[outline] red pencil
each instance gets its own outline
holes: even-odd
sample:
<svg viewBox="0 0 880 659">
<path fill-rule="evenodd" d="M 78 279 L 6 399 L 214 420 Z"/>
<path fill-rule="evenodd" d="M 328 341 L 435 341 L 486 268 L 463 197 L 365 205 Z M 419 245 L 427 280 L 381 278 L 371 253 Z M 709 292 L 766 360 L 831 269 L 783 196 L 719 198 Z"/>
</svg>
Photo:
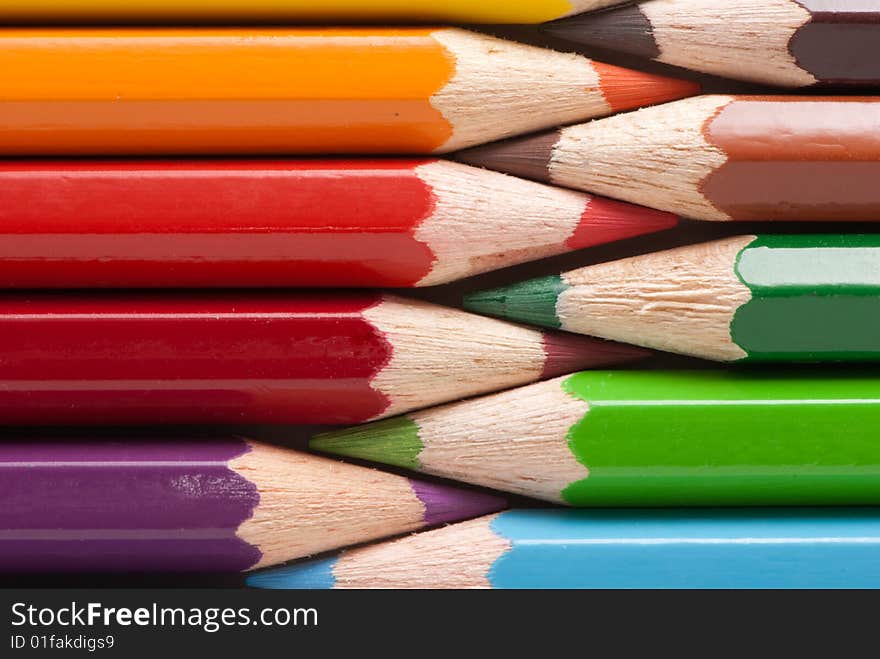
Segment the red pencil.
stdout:
<svg viewBox="0 0 880 659">
<path fill-rule="evenodd" d="M 295 161 L 133 161 L 7 162 L 0 164 L 0 287 L 37 288 L 314 286 L 403 287 L 436 284 L 525 261 L 667 228 L 677 221 L 673 215 L 537 183 L 457 163 L 433 160 Z"/>
<path fill-rule="evenodd" d="M 440 306 L 372 293 L 209 293 L 166 293 L 11 295 L 0 296 L 0 424 L 183 423 L 354 423 L 512 386 L 588 367 L 629 360 L 645 354 L 641 349 L 565 334 L 550 334 Z"/>
</svg>

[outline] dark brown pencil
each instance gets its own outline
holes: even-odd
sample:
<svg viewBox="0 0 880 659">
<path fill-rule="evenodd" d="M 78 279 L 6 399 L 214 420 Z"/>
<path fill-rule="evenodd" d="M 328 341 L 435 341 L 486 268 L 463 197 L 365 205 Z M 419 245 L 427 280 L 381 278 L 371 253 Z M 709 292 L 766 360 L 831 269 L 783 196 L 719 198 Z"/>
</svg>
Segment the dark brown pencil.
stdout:
<svg viewBox="0 0 880 659">
<path fill-rule="evenodd" d="M 820 83 L 866 85 L 876 85 L 880 80 L 880 4 L 875 0 L 742 0 L 732 3 L 726 0 L 649 0 L 638 4 L 562 19 L 544 26 L 553 34 L 583 44 L 624 52 L 691 69 L 728 77 L 788 87 L 804 87 Z"/>
</svg>

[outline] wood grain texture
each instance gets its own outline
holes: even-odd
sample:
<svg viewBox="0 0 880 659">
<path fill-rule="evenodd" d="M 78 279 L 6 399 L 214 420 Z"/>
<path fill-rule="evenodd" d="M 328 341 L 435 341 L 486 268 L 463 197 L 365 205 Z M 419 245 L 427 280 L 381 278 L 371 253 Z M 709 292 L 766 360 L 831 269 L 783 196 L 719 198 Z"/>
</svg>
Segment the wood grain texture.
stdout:
<svg viewBox="0 0 880 659">
<path fill-rule="evenodd" d="M 557 184 L 585 189 L 623 199 L 638 200 L 644 205 L 659 208 L 674 208 L 684 216 L 720 221 L 730 219 L 699 192 L 702 181 L 727 160 L 726 155 L 722 149 L 708 141 L 702 127 L 733 99 L 727 96 L 703 96 L 676 103 L 665 104 L 639 112 L 615 116 L 599 122 L 591 122 L 562 129 L 551 155 L 548 167 L 551 181 Z"/>
<path fill-rule="evenodd" d="M 366 541 L 412 531 L 423 526 L 425 507 L 416 495 L 408 479 L 381 471 L 359 467 L 266 444 L 252 444 L 252 450 L 230 462 L 231 468 L 258 486 L 260 501 L 252 516 L 239 527 L 237 535 L 250 544 L 259 548 L 262 556 L 253 569 Z"/>
<path fill-rule="evenodd" d="M 749 289 L 736 277 L 732 265 L 740 251 L 753 240 L 755 236 L 742 236 L 660 252 L 587 267 L 564 274 L 563 279 L 570 287 L 559 296 L 556 308 L 564 329 L 602 337 L 609 337 L 662 350 L 724 361 L 734 361 L 746 356 L 746 352 L 731 340 L 729 327 L 735 311 L 752 297 Z"/>
<path fill-rule="evenodd" d="M 483 589 L 492 587 L 488 575 L 493 563 L 510 548 L 511 542 L 493 532 L 489 525 L 496 516 L 489 516 L 436 530 L 427 534 L 417 534 L 388 543 L 351 550 L 342 554 L 333 568 L 336 588 L 407 589 L 432 588 Z"/>
<path fill-rule="evenodd" d="M 534 385 L 408 415 L 419 428 L 419 436 L 424 446 L 418 457 L 421 471 L 451 479 L 468 482 L 499 490 L 564 504 L 560 493 L 570 483 L 587 477 L 590 471 L 575 458 L 568 446 L 567 432 L 589 411 L 587 403 L 569 396 L 560 387 L 562 377 Z"/>
</svg>

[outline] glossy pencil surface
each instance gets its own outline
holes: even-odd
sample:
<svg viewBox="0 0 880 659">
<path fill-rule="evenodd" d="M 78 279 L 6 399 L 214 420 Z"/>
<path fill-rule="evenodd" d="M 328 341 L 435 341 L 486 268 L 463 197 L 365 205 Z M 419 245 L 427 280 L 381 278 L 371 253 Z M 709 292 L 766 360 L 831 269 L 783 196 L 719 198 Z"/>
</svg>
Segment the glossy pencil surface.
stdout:
<svg viewBox="0 0 880 659">
<path fill-rule="evenodd" d="M 0 68 L 5 72 L 0 111 L 0 155 L 252 154 L 411 153 L 425 154 L 444 151 L 696 93 L 693 84 L 596 63 L 578 55 L 564 54 L 457 29 L 374 28 L 156 28 L 0 29 Z"/>
<path fill-rule="evenodd" d="M 249 585 L 267 588 L 795 588 L 875 588 L 880 586 L 880 515 L 875 508 L 795 509 L 748 509 L 559 511 L 555 510 L 514 510 L 377 545 L 345 552 L 338 557 L 255 573 L 248 580 Z"/>
<path fill-rule="evenodd" d="M 417 528 L 479 515 L 504 507 L 497 497 L 405 479 L 394 475 L 335 462 L 231 436 L 142 438 L 121 436 L 111 439 L 81 441 L 59 437 L 6 440 L 0 447 L 0 496 L 4 504 L 0 513 L 0 572 L 240 571 Z"/>
<path fill-rule="evenodd" d="M 880 216 L 880 190 L 875 183 L 880 172 L 880 104 L 876 97 L 766 96 L 706 95 L 541 134 L 469 149 L 456 156 L 464 162 L 612 197 L 702 220 L 877 221 Z"/>
<path fill-rule="evenodd" d="M 9 161 L 0 164 L 0 287 L 16 288 L 385 286 L 402 287 L 436 284 L 488 270 L 673 226 L 677 219 L 667 214 L 444 161 L 395 160 Z"/>
<path fill-rule="evenodd" d="M 462 481 L 575 506 L 880 505 L 880 444 L 874 435 L 880 421 L 880 379 L 868 371 L 776 371 L 708 370 L 704 371 L 607 371 L 585 372 L 508 391 L 317 436 L 310 447 L 333 454 L 391 464 Z"/>
<path fill-rule="evenodd" d="M 819 83 L 863 85 L 876 85 L 880 80 L 880 4 L 872 0 L 741 0 L 733 4 L 724 0 L 649 0 L 644 2 L 589 15 L 564 19 L 545 27 L 552 33 L 579 43 L 622 51 L 713 74 L 787 87 L 805 87 Z"/>
<path fill-rule="evenodd" d="M 117 294 L 11 294 L 0 297 L 0 420 L 5 424 L 93 423 L 351 423 L 576 370 L 586 361 L 595 364 L 638 357 L 635 348 L 545 334 L 453 309 L 371 293 L 132 293 Z"/>
<path fill-rule="evenodd" d="M 465 300 L 466 308 L 479 312 L 721 361 L 785 362 L 870 361 L 880 360 L 880 287 L 878 263 L 880 240 L 874 235 L 741 236 L 649 254 L 574 270 L 564 274 L 473 294 Z"/>
<path fill-rule="evenodd" d="M 0 5 L 0 19 L 33 23 L 79 22 L 84 23 L 129 21 L 137 22 L 172 21 L 199 23 L 218 21 L 239 23 L 286 20 L 291 22 L 312 21 L 348 22 L 383 21 L 474 23 L 538 23 L 613 4 L 616 0 L 449 0 L 428 0 L 414 3 L 409 0 L 325 0 L 318 2 L 307 0 L 132 0 L 122 3 L 111 0 L 9 0 Z"/>
</svg>

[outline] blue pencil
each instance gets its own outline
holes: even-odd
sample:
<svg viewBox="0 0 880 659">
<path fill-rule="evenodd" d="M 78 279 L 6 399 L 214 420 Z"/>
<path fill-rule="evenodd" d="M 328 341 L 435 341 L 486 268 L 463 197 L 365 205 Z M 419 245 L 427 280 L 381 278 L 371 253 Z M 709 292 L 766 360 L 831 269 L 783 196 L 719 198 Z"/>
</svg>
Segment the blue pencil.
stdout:
<svg viewBox="0 0 880 659">
<path fill-rule="evenodd" d="M 247 580 L 250 586 L 281 589 L 384 588 L 880 588 L 880 508 L 756 509 L 580 510 L 514 510 L 372 546 L 351 550 L 332 558 L 306 562 L 256 573 Z"/>
</svg>

